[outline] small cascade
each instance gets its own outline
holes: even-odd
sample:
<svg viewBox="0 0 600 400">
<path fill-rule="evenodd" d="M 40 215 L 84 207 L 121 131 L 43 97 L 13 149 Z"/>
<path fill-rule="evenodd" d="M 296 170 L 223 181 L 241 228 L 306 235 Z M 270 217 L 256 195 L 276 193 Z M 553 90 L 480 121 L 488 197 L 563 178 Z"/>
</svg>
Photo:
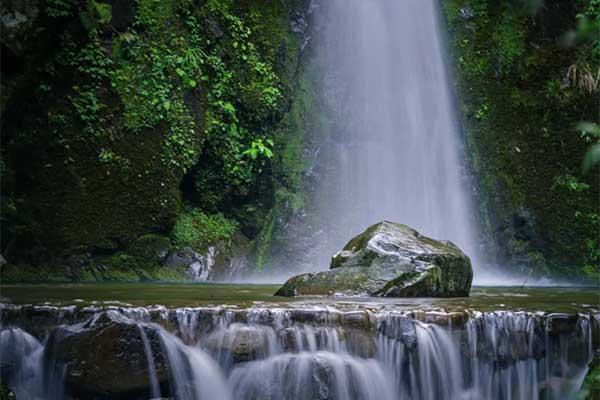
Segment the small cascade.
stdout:
<svg viewBox="0 0 600 400">
<path fill-rule="evenodd" d="M 303 352 L 295 354 L 283 354 L 267 359 L 243 365 L 233 370 L 230 380 L 234 388 L 234 399 L 288 399 L 292 400 L 311 399 L 371 400 L 393 400 L 397 398 L 393 384 L 384 371 L 382 365 L 373 359 L 364 359 L 353 357 L 345 353 L 340 354 L 329 352 Z"/>
<path fill-rule="evenodd" d="M 178 338 L 163 329 L 159 329 L 159 335 L 162 346 L 169 361 L 170 378 L 169 380 L 171 396 L 177 400 L 204 400 L 219 399 L 228 400 L 230 397 L 229 390 L 218 366 L 206 353 L 199 348 L 187 346 Z"/>
<path fill-rule="evenodd" d="M 138 324 L 138 328 L 144 347 L 144 351 L 146 358 L 148 366 L 150 385 L 150 392 L 153 398 L 157 398 L 161 397 L 160 389 L 158 379 L 156 372 L 156 368 L 152 352 L 150 343 L 146 334 L 144 326 L 142 324 Z"/>
<path fill-rule="evenodd" d="M 18 399 L 32 399 L 43 392 L 44 375 L 39 373 L 43 366 L 42 356 L 44 348 L 40 342 L 28 333 L 18 328 L 10 328 L 0 331 L 0 367 L 2 374 L 2 378 L 7 380 L 9 387 L 13 388 Z"/>
<path fill-rule="evenodd" d="M 129 381 L 138 383 L 137 389 L 128 388 L 127 398 L 136 399 L 163 397 L 198 400 L 219 399 L 331 399 L 342 400 L 395 399 L 430 400 L 434 399 L 559 400 L 572 398 L 580 387 L 593 353 L 600 343 L 600 314 L 556 314 L 498 311 L 485 313 L 469 311 L 452 313 L 361 309 L 346 311 L 330 307 L 274 308 L 257 307 L 245 309 L 217 307 L 167 309 L 163 307 L 138 308 L 118 307 L 72 309 L 26 306 L 0 308 L 4 328 L 0 332 L 0 351 L 3 378 L 22 399 L 49 398 L 41 394 L 53 393 L 52 399 L 73 399 L 77 381 L 86 372 L 73 354 L 79 342 L 87 349 L 85 340 L 101 340 L 115 370 L 123 363 Z M 50 379 L 54 379 L 54 387 L 66 389 L 48 391 Z M 120 342 L 127 344 L 124 356 L 118 351 Z M 43 321 L 44 329 L 31 321 Z"/>
</svg>

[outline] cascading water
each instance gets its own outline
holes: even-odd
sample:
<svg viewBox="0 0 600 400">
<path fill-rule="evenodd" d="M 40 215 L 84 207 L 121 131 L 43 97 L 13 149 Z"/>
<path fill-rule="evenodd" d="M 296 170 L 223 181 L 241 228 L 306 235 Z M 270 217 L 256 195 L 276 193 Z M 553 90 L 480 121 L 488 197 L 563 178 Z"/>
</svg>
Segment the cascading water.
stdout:
<svg viewBox="0 0 600 400">
<path fill-rule="evenodd" d="M 78 351 L 71 346 L 61 347 L 60 339 L 81 335 L 127 343 L 128 352 L 111 354 L 109 345 L 100 359 L 116 369 L 123 360 L 142 360 L 140 371 L 130 371 L 134 381 L 146 375 L 141 392 L 127 392 L 127 399 L 145 399 L 156 396 L 188 400 L 270 399 L 313 400 L 393 400 L 474 399 L 505 400 L 559 400 L 572 398 L 580 386 L 595 347 L 599 342 L 600 314 L 556 314 L 513 312 L 419 312 L 358 309 L 345 312 L 329 307 L 227 309 L 219 307 L 174 309 L 148 308 L 73 309 L 75 308 L 31 307 L 1 307 L 0 314 L 5 327 L 0 332 L 0 348 L 2 377 L 22 400 L 51 398 L 57 400 L 76 399 L 77 383 L 90 367 L 70 357 Z M 47 380 L 54 370 L 64 372 L 61 379 Z M 118 396 L 88 394 L 84 398 L 123 398 Z"/>
<path fill-rule="evenodd" d="M 323 167 L 319 179 L 316 201 L 320 220 L 312 230 L 324 229 L 327 238 L 317 257 L 320 268 L 328 267 L 328 258 L 353 236 L 378 221 L 387 220 L 404 223 L 431 237 L 453 241 L 473 259 L 476 269 L 478 252 L 474 220 L 467 191 L 468 181 L 461 158 L 461 145 L 443 55 L 443 44 L 440 37 L 436 0 L 328 0 L 319 2 L 318 21 L 319 58 L 325 71 L 325 101 L 332 124 L 329 137 L 319 150 L 318 161 Z M 314 264 L 314 253 L 306 264 Z"/>
</svg>

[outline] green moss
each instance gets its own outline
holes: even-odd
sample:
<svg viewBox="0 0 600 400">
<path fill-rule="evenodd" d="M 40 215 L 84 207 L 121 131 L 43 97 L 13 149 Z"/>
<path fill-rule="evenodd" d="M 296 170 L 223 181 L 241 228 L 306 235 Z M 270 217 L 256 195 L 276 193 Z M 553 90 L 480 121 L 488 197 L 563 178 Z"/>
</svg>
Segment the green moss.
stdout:
<svg viewBox="0 0 600 400">
<path fill-rule="evenodd" d="M 174 244 L 179 247 L 189 246 L 198 249 L 204 249 L 210 245 L 222 241 L 228 241 L 237 229 L 237 223 L 226 218 L 221 214 L 208 215 L 197 209 L 188 208 L 181 213 L 172 231 L 172 239 Z"/>
<path fill-rule="evenodd" d="M 256 241 L 255 258 L 256 259 L 255 268 L 258 271 L 264 271 L 270 265 L 269 261 L 271 256 L 271 251 L 273 243 L 273 237 L 276 221 L 275 215 L 277 211 L 277 208 L 273 208 L 267 217 L 267 222 Z"/>
<path fill-rule="evenodd" d="M 483 0 L 445 0 L 443 4 L 451 39 L 451 49 L 455 62 L 456 83 L 463 119 L 467 154 L 477 180 L 480 214 L 487 246 L 499 262 L 524 265 L 536 269 L 536 273 L 550 273 L 578 278 L 584 275 L 585 265 L 598 265 L 598 244 L 589 246 L 588 241 L 597 236 L 597 199 L 600 192 L 598 182 L 591 174 L 585 175 L 581 172 L 581 161 L 587 145 L 585 139 L 573 129 L 581 121 L 597 119 L 598 92 L 585 92 L 573 85 L 564 85 L 569 68 L 573 65 L 586 65 L 591 62 L 590 44 L 582 43 L 579 48 L 561 46 L 561 36 L 575 25 L 576 13 L 584 11 L 579 3 L 564 4 L 553 9 L 539 8 L 536 14 L 530 13 L 518 3 Z M 459 14 L 460 9 L 472 10 L 472 18 Z"/>
<path fill-rule="evenodd" d="M 205 2 L 141 0 L 125 3 L 132 15 L 101 0 L 77 1 L 50 0 L 40 5 L 50 18 L 40 19 L 30 42 L 50 36 L 24 53 L 23 82 L 10 83 L 10 95 L 3 94 L 3 127 L 9 140 L 3 143 L 2 161 L 9 179 L 3 175 L 3 248 L 11 242 L 11 258 L 24 264 L 47 264 L 50 259 L 60 260 L 77 251 L 117 255 L 108 259 L 115 272 L 89 269 L 74 273 L 80 280 L 136 279 L 124 270 L 142 268 L 143 255 L 165 240 L 144 236 L 173 233 L 174 244 L 202 246 L 229 237 L 235 224 L 228 219 L 250 220 L 254 231 L 266 225 L 265 237 L 274 235 L 276 222 L 264 219 L 274 202 L 278 204 L 277 214 L 298 213 L 306 206 L 301 186 L 306 163 L 301 154 L 310 130 L 310 114 L 318 110 L 313 101 L 313 83 L 304 75 L 298 84 L 301 36 L 290 32 L 290 15 L 297 2 L 215 0 Z M 195 217 L 181 211 L 180 183 L 185 175 L 192 182 L 185 198 L 201 209 Z M 26 280 L 38 280 L 46 266 L 26 274 Z M 52 270 L 58 279 L 72 279 L 58 269 Z M 266 264 L 269 251 L 261 251 L 260 259 Z M 292 116 L 281 122 L 292 106 Z M 243 215 L 236 210 L 254 210 Z"/>
<path fill-rule="evenodd" d="M 171 248 L 171 242 L 168 237 L 156 234 L 146 234 L 135 240 L 128 249 L 128 253 L 134 256 L 147 259 L 155 262 L 160 259 L 165 257 Z"/>
</svg>

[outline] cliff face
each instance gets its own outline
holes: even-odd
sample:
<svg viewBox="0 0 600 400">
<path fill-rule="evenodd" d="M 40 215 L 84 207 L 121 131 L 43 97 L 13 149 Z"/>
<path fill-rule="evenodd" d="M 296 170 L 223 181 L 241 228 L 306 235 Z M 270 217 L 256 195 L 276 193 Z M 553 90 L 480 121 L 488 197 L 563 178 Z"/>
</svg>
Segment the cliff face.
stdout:
<svg viewBox="0 0 600 400">
<path fill-rule="evenodd" d="M 288 138 L 281 139 L 282 121 L 292 103 L 307 25 L 308 1 L 246 1 L 130 0 L 90 1 L 58 0 L 3 1 L 2 12 L 2 254 L 10 263 L 53 263 L 73 254 L 110 255 L 125 249 L 145 234 L 171 235 L 175 246 L 203 248 L 218 241 L 228 241 L 236 231 L 254 239 L 273 203 L 275 188 L 279 186 L 274 173 L 288 160 L 295 161 L 299 147 L 288 149 Z M 285 154 L 286 160 L 272 154 Z"/>
<path fill-rule="evenodd" d="M 576 128 L 582 122 L 598 122 L 598 63 L 600 47 L 595 34 L 600 18 L 600 7 L 597 1 L 546 1 L 543 5 L 536 2 L 471 0 L 443 0 L 441 4 L 449 32 L 449 42 L 454 63 L 458 107 L 462 113 L 467 154 L 475 177 L 480 216 L 485 234 L 484 243 L 498 263 L 513 264 L 527 271 L 532 267 L 538 275 L 547 272 L 572 277 L 597 277 L 600 252 L 598 244 L 599 185 L 597 169 L 586 173 L 582 172 L 582 160 L 590 143 L 598 141 L 598 135 Z"/>
<path fill-rule="evenodd" d="M 196 260 L 208 251 L 217 264 L 248 256 L 259 273 L 272 267 L 293 268 L 292 252 L 303 254 L 318 242 L 318 221 L 311 211 L 311 192 L 323 174 L 312 164 L 329 128 L 323 100 L 322 75 L 311 13 L 318 5 L 306 0 L 85 0 L 8 1 L 0 5 L 2 35 L 1 118 L 1 254 L 12 264 L 33 264 L 32 276 L 40 273 L 39 265 L 101 265 L 116 265 L 125 270 L 158 262 L 139 254 L 179 254 L 175 259 Z M 467 154 L 474 176 L 485 245 L 497 262 L 575 277 L 596 275 L 600 254 L 597 238 L 599 188 L 596 170 L 583 174 L 580 164 L 587 147 L 599 137 L 577 129 L 578 122 L 598 122 L 598 44 L 582 22 L 598 20 L 598 1 L 549 1 L 542 7 L 523 1 L 445 0 L 441 2 L 454 63 L 458 105 L 462 114 Z M 563 44 L 563 34 L 579 26 L 581 33 L 571 45 Z M 39 276 L 50 279 L 55 273 L 50 268 Z"/>
</svg>

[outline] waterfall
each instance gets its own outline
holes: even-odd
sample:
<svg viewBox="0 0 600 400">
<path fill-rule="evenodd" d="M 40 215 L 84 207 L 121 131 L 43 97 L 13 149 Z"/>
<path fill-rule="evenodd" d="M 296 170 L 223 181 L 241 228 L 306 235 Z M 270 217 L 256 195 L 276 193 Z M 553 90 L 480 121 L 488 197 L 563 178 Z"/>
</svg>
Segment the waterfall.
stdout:
<svg viewBox="0 0 600 400">
<path fill-rule="evenodd" d="M 433 312 L 359 309 L 347 311 L 330 307 L 274 308 L 258 307 L 243 309 L 217 307 L 170 309 L 163 308 L 59 308 L 29 306 L 0 308 L 3 326 L 0 330 L 0 364 L 3 379 L 21 399 L 73 400 L 73 383 L 81 374 L 81 369 L 72 374 L 73 360 L 67 361 L 72 348 L 60 346 L 60 340 L 78 335 L 85 338 L 102 336 L 106 331 L 110 340 L 128 343 L 125 360 L 140 360 L 140 371 L 131 371 L 132 376 L 148 376 L 140 393 L 127 392 L 127 399 L 142 399 L 158 395 L 179 400 L 279 399 L 302 400 L 316 399 L 347 400 L 391 399 L 422 400 L 488 399 L 493 400 L 559 400 L 572 398 L 580 387 L 600 338 L 600 314 L 554 314 L 500 311 L 492 312 Z M 108 355 L 115 358 L 117 367 L 121 353 Z M 38 321 L 44 321 L 43 330 Z"/>
<path fill-rule="evenodd" d="M 327 242 L 320 250 L 317 261 L 322 269 L 328 266 L 328 258 L 352 237 L 378 221 L 387 220 L 404 223 L 433 238 L 453 241 L 470 256 L 476 269 L 478 265 L 477 237 L 464 163 L 457 120 L 453 112 L 452 99 L 444 59 L 444 51 L 439 28 L 436 0 L 328 0 L 320 2 L 318 35 L 320 59 L 325 73 L 325 100 L 332 125 L 326 141 L 319 150 L 319 162 L 322 166 L 316 197 L 320 228 L 327 232 Z"/>
</svg>

